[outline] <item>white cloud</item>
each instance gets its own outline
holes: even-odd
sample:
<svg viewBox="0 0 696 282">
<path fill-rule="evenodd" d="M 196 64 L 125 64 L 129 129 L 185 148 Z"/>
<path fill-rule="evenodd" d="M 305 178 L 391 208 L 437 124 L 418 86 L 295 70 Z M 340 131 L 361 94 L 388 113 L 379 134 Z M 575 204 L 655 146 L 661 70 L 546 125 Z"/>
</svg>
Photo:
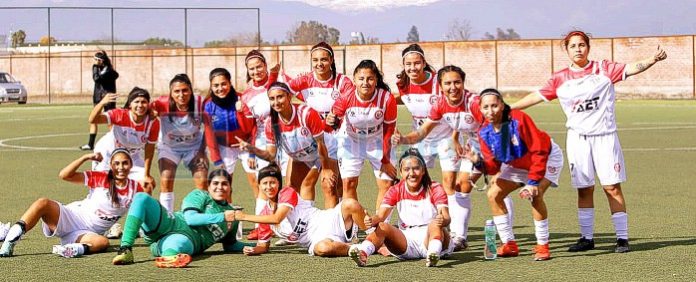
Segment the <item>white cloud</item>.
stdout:
<svg viewBox="0 0 696 282">
<path fill-rule="evenodd" d="M 411 6 L 424 6 L 441 1 L 442 0 L 281 0 L 279 1 L 294 2 L 302 2 L 309 5 L 339 11 L 357 11 L 372 10 L 381 11 L 392 8 Z"/>
</svg>

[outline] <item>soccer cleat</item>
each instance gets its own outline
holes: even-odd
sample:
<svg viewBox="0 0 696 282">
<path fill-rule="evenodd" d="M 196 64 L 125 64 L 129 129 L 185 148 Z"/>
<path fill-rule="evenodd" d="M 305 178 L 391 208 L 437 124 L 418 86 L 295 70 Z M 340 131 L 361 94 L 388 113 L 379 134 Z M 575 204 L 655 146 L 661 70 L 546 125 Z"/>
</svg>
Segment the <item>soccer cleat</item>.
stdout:
<svg viewBox="0 0 696 282">
<path fill-rule="evenodd" d="M 9 257 L 13 256 L 13 251 L 15 244 L 19 241 L 12 242 L 8 241 L 4 241 L 1 247 L 0 248 L 0 257 Z"/>
<path fill-rule="evenodd" d="M 295 245 L 296 243 L 282 238 L 278 240 L 273 244 L 276 246 L 282 246 Z"/>
<path fill-rule="evenodd" d="M 123 226 L 119 223 L 115 223 L 107 232 L 105 235 L 108 239 L 117 239 L 121 237 L 123 232 L 122 227 Z"/>
<path fill-rule="evenodd" d="M 90 144 L 86 144 L 79 147 L 79 149 L 83 151 L 91 151 L 94 149 L 90 146 L 88 145 Z"/>
<path fill-rule="evenodd" d="M 73 245 L 54 245 L 52 249 L 52 253 L 61 256 L 65 258 L 73 258 L 81 256 L 78 251 L 76 247 Z"/>
<path fill-rule="evenodd" d="M 188 254 L 182 253 L 177 255 L 169 256 L 163 256 L 155 258 L 155 265 L 159 268 L 181 268 L 185 267 L 192 261 L 192 257 Z"/>
<path fill-rule="evenodd" d="M 568 251 L 571 252 L 578 252 L 591 250 L 595 248 L 594 240 L 592 239 L 587 239 L 583 237 L 581 237 L 581 238 L 577 240 L 577 242 L 569 247 Z"/>
<path fill-rule="evenodd" d="M 362 267 L 366 266 L 367 262 L 368 256 L 366 252 L 359 249 L 358 245 L 351 245 L 348 252 L 349 257 L 355 262 L 357 266 Z"/>
<path fill-rule="evenodd" d="M 535 261 L 539 261 L 548 260 L 551 258 L 549 247 L 549 244 L 539 245 L 538 244 L 534 247 L 533 252 L 535 253 L 534 258 Z"/>
<path fill-rule="evenodd" d="M 258 240 L 258 229 L 253 229 L 247 236 L 247 240 Z"/>
<path fill-rule="evenodd" d="M 426 259 L 426 266 L 428 267 L 432 267 L 436 266 L 439 261 L 440 257 L 438 253 L 432 252 L 433 253 L 428 253 Z"/>
<path fill-rule="evenodd" d="M 508 242 L 498 247 L 497 252 L 497 256 L 502 257 L 514 257 L 518 256 L 519 252 L 519 250 L 518 246 L 515 241 L 508 241 Z"/>
<path fill-rule="evenodd" d="M 123 247 L 119 247 L 118 253 L 116 257 L 113 258 L 112 263 L 115 265 L 125 265 L 134 263 L 134 258 L 131 247 L 125 247 L 121 246 Z"/>
<path fill-rule="evenodd" d="M 453 237 L 451 243 L 454 244 L 454 251 L 462 251 L 467 249 L 468 247 L 468 243 L 466 239 L 462 237 L 455 237 L 454 239 Z"/>
<path fill-rule="evenodd" d="M 617 239 L 616 245 L 615 248 L 615 253 L 625 253 L 630 251 L 628 239 Z"/>
<path fill-rule="evenodd" d="M 0 222 L 0 241 L 4 241 L 5 238 L 10 229 L 11 225 L 8 221 L 8 223 L 4 223 Z"/>
</svg>

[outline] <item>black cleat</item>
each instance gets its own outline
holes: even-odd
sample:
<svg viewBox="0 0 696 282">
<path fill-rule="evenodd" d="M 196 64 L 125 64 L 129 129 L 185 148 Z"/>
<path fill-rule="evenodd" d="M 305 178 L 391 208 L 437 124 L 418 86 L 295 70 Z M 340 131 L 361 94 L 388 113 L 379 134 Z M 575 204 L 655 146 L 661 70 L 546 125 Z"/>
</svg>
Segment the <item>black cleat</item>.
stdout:
<svg viewBox="0 0 696 282">
<path fill-rule="evenodd" d="M 595 248 L 594 240 L 592 239 L 587 239 L 583 237 L 581 237 L 577 242 L 569 247 L 568 251 L 571 252 L 578 252 L 591 250 Z"/>
<path fill-rule="evenodd" d="M 630 251 L 628 239 L 617 239 L 616 245 L 615 248 L 615 253 L 625 253 Z"/>
</svg>

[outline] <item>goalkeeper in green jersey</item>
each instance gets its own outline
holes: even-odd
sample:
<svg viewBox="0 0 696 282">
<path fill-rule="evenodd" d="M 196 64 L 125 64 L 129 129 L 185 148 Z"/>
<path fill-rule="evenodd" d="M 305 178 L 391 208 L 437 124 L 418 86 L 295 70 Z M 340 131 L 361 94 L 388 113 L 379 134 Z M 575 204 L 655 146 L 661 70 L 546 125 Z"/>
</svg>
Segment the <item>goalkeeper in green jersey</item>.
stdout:
<svg viewBox="0 0 696 282">
<path fill-rule="evenodd" d="M 245 243 L 237 241 L 236 236 L 239 223 L 234 217 L 234 208 L 228 201 L 231 197 L 231 176 L 223 168 L 211 172 L 208 177 L 208 186 L 207 191 L 195 189 L 184 198 L 181 211 L 171 214 L 153 198 L 144 193 L 136 194 L 127 216 L 118 254 L 113 260 L 113 264 L 119 265 L 130 264 L 134 262 L 132 247 L 140 228 L 145 232 L 144 240 L 149 244 L 151 252 L 155 258 L 155 265 L 162 268 L 175 268 L 187 266 L 191 261 L 193 255 L 199 254 L 216 243 L 222 243 L 225 251 L 232 252 L 241 252 L 244 246 L 254 246 L 254 244 Z"/>
</svg>

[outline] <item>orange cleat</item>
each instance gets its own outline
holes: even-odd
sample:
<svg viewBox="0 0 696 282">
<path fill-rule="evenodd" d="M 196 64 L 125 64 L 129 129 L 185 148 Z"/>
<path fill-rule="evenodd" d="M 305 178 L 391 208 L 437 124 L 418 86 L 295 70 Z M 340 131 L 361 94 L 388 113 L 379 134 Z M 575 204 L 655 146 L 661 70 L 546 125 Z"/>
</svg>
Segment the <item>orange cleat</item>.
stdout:
<svg viewBox="0 0 696 282">
<path fill-rule="evenodd" d="M 535 261 L 539 261 L 548 260 L 552 257 L 550 255 L 549 244 L 539 245 L 538 244 L 534 247 L 533 252 L 535 253 L 534 258 Z"/>
<path fill-rule="evenodd" d="M 502 257 L 514 257 L 518 256 L 519 252 L 519 250 L 518 246 L 515 241 L 509 241 L 497 248 L 497 256 Z"/>
<path fill-rule="evenodd" d="M 155 265 L 159 268 L 181 268 L 185 267 L 192 261 L 192 257 L 187 254 L 176 254 L 178 255 L 169 256 L 155 257 Z"/>
<path fill-rule="evenodd" d="M 247 240 L 258 240 L 258 229 L 253 229 L 247 236 Z"/>
</svg>

